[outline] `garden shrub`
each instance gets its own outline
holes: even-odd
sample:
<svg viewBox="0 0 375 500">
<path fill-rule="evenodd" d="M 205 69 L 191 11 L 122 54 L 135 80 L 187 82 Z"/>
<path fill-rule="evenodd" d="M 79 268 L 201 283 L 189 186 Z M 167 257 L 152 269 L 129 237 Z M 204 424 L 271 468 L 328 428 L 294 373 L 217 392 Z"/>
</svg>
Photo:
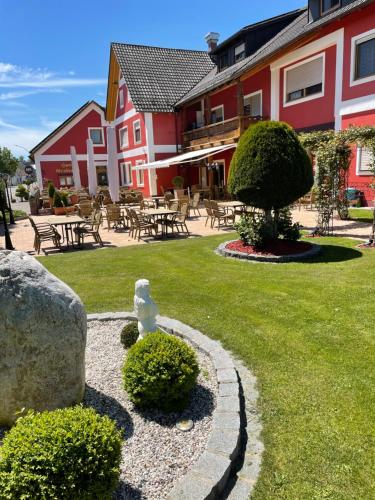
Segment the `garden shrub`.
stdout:
<svg viewBox="0 0 375 500">
<path fill-rule="evenodd" d="M 49 180 L 47 190 L 48 188 L 48 194 L 49 198 L 53 199 L 56 190 L 54 185 L 52 181 L 50 181 Z"/>
<path fill-rule="evenodd" d="M 12 500 L 18 499 L 29 500 L 44 499 L 55 500 L 76 499 L 74 500 L 111 499 L 119 478 L 122 438 L 113 421 L 107 417 L 101 417 L 94 410 L 78 406 L 76 407 L 40 413 L 29 413 L 24 417 L 19 418 L 14 427 L 6 434 L 0 449 L 0 498 Z"/>
<path fill-rule="evenodd" d="M 29 197 L 29 194 L 27 189 L 25 185 L 21 184 L 19 184 L 16 189 L 15 194 L 16 196 L 22 200 L 26 200 L 27 201 Z"/>
<path fill-rule="evenodd" d="M 282 236 L 284 239 L 292 241 L 297 241 L 301 236 L 300 230 L 301 226 L 297 223 L 293 223 L 291 211 L 289 207 L 285 207 L 279 211 L 277 222 L 277 229 L 279 237 Z"/>
<path fill-rule="evenodd" d="M 269 121 L 262 121 L 248 128 L 241 136 L 231 164 L 228 185 L 231 194 L 248 205 L 267 210 L 279 209 L 289 205 L 307 193 L 313 185 L 313 174 L 311 161 L 306 151 L 301 144 L 297 135 L 290 126 L 283 122 Z"/>
<path fill-rule="evenodd" d="M 194 350 L 181 340 L 173 336 L 160 332 L 156 332 L 149 335 L 135 344 L 129 349 L 127 358 L 123 367 L 123 375 L 124 387 L 128 394 L 131 401 L 137 406 L 145 408 L 159 408 L 166 411 L 180 411 L 187 405 L 190 393 L 195 384 L 199 372 L 199 368 Z"/>
<path fill-rule="evenodd" d="M 128 349 L 133 345 L 135 344 L 138 338 L 139 334 L 138 328 L 138 324 L 136 321 L 132 321 L 124 326 L 121 332 L 121 342 L 124 347 L 124 348 Z"/>
</svg>

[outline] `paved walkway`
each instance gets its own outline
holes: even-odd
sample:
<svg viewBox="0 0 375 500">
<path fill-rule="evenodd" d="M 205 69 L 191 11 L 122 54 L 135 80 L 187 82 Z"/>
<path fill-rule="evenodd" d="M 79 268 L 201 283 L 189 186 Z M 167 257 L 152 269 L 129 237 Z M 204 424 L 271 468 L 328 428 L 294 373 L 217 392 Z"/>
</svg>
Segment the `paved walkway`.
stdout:
<svg viewBox="0 0 375 500">
<path fill-rule="evenodd" d="M 117 247 L 128 246 L 138 244 L 153 244 L 162 241 L 149 237 L 143 237 L 139 242 L 130 237 L 129 232 L 122 229 L 118 230 L 112 229 L 108 231 L 106 227 L 102 227 L 100 233 L 105 247 Z M 15 226 L 10 226 L 12 243 L 15 248 L 29 253 L 34 255 L 33 246 L 34 233 L 28 220 L 22 220 L 17 222 Z M 362 223 L 353 221 L 342 221 L 337 219 L 334 223 L 334 234 L 338 236 L 354 237 L 367 240 L 370 234 L 371 224 Z M 210 225 L 205 226 L 205 210 L 201 208 L 201 216 L 188 219 L 187 224 L 191 237 L 201 237 L 205 236 L 229 233 L 234 230 L 230 228 L 219 229 L 210 227 Z M 293 219 L 301 224 L 305 229 L 310 230 L 314 229 L 316 225 L 316 218 L 317 214 L 315 210 L 297 209 L 293 211 Z M 55 251 L 51 248 L 47 247 L 51 244 L 47 242 L 42 245 L 42 249 L 46 249 L 48 254 Z M 85 248 L 98 248 L 98 245 L 93 245 L 88 238 Z M 48 216 L 38 216 L 38 221 L 42 222 Z M 4 244 L 4 240 L 1 236 L 0 242 L 0 249 Z M 0 236 L 3 235 L 2 226 L 0 228 Z"/>
</svg>

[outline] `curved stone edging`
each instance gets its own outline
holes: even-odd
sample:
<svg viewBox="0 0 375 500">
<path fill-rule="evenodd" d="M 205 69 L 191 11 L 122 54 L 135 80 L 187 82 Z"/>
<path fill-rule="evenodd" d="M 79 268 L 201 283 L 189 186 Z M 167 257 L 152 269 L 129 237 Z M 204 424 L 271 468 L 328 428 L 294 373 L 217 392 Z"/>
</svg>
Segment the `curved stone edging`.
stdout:
<svg viewBox="0 0 375 500">
<path fill-rule="evenodd" d="M 238 486 L 245 489 L 244 498 L 247 498 L 260 472 L 260 462 L 263 446 L 259 439 L 261 428 L 261 424 L 257 418 L 252 422 L 241 422 L 240 414 L 241 406 L 241 395 L 240 384 L 235 364 L 230 354 L 222 348 L 220 343 L 209 338 L 198 331 L 179 321 L 165 317 L 157 316 L 157 325 L 167 332 L 189 340 L 194 346 L 209 355 L 215 368 L 219 387 L 216 410 L 214 410 L 212 430 L 208 440 L 207 447 L 198 460 L 187 473 L 173 488 L 167 498 L 169 500 L 207 500 L 217 498 L 227 485 L 232 469 L 239 455 L 241 446 L 241 439 L 247 425 L 247 433 L 252 432 L 255 451 L 257 466 L 245 474 L 236 471 Z M 88 321 L 137 320 L 134 312 L 123 312 L 121 313 L 104 313 L 87 315 Z M 251 386 L 247 385 L 248 393 L 246 399 L 255 405 L 257 394 L 255 387 L 255 378 L 248 372 L 248 377 L 253 379 Z M 246 447 L 244 461 L 244 468 L 246 464 Z M 245 482 L 240 482 L 245 476 Z"/>
<path fill-rule="evenodd" d="M 247 254 L 233 250 L 227 249 L 226 246 L 230 243 L 237 241 L 238 240 L 230 240 L 232 241 L 227 241 L 219 245 L 219 246 L 214 252 L 222 256 L 227 257 L 251 261 L 257 262 L 276 263 L 283 263 L 299 261 L 312 258 L 320 253 L 323 248 L 319 245 L 310 243 L 313 247 L 305 252 L 291 255 L 275 256 L 265 256 L 254 254 Z"/>
</svg>

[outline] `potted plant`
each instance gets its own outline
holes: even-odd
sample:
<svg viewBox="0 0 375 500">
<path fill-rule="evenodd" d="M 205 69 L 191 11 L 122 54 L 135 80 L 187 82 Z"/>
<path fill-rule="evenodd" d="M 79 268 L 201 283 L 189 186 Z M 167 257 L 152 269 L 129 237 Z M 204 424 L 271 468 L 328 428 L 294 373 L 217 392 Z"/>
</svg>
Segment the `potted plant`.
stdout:
<svg viewBox="0 0 375 500">
<path fill-rule="evenodd" d="M 69 193 L 66 191 L 61 191 L 60 193 L 61 199 L 65 209 L 65 211 L 64 213 L 74 212 L 75 211 L 75 207 L 71 205 L 70 200 Z"/>
<path fill-rule="evenodd" d="M 172 180 L 172 182 L 173 186 L 177 189 L 183 189 L 184 182 L 184 178 L 181 176 L 175 176 Z"/>
<path fill-rule="evenodd" d="M 49 200 L 50 202 L 50 206 L 51 208 L 54 207 L 54 203 L 53 205 L 54 199 L 54 195 L 56 190 L 54 185 L 52 181 L 48 181 L 48 185 L 47 187 Z"/>
<path fill-rule="evenodd" d="M 33 183 L 29 185 L 29 196 L 30 214 L 32 215 L 36 215 L 38 214 L 39 204 L 39 200 L 40 192 L 39 187 L 37 183 Z"/>
<path fill-rule="evenodd" d="M 57 190 L 56 189 L 54 194 L 53 201 L 53 206 L 54 214 L 57 215 L 63 215 L 66 213 L 66 209 L 64 205 L 62 197 L 59 191 Z"/>
<path fill-rule="evenodd" d="M 21 202 L 25 200 L 27 201 L 28 199 L 29 194 L 26 187 L 22 184 L 19 184 L 17 188 L 15 193 L 18 198 L 19 198 Z"/>
</svg>

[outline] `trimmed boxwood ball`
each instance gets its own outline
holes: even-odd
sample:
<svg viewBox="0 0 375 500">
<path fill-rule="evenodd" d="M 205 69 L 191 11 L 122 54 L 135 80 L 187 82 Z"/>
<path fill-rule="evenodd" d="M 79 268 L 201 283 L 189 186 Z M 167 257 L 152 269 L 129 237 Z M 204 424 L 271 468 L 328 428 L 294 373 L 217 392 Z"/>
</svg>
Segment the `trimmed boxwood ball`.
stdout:
<svg viewBox="0 0 375 500">
<path fill-rule="evenodd" d="M 285 123 L 273 121 L 263 121 L 249 127 L 241 137 L 231 163 L 228 185 L 230 193 L 245 204 L 266 210 L 279 209 L 289 205 L 307 193 L 313 185 L 313 174 L 311 161 L 306 151 L 301 144 L 297 135 L 291 127 Z"/>
<path fill-rule="evenodd" d="M 78 500 L 111 499 L 119 479 L 122 438 L 121 432 L 117 430 L 114 422 L 107 417 L 101 417 L 94 410 L 79 406 L 77 407 L 39 413 L 28 413 L 25 417 L 19 418 L 14 427 L 6 434 L 0 449 L 0 498 L 12 500 L 19 499 L 29 500 L 44 499 L 58 500 L 73 499 Z"/>
<path fill-rule="evenodd" d="M 173 336 L 160 332 L 156 332 L 149 335 L 131 347 L 123 367 L 123 377 L 124 387 L 131 401 L 136 405 L 142 408 L 157 408 L 167 411 L 179 411 L 187 406 L 190 393 L 195 385 L 199 370 L 196 356 L 194 350 L 181 340 Z"/>
<path fill-rule="evenodd" d="M 124 326 L 121 332 L 121 342 L 126 350 L 136 343 L 137 340 L 139 335 L 138 327 L 138 323 L 136 321 L 132 321 Z"/>
</svg>

